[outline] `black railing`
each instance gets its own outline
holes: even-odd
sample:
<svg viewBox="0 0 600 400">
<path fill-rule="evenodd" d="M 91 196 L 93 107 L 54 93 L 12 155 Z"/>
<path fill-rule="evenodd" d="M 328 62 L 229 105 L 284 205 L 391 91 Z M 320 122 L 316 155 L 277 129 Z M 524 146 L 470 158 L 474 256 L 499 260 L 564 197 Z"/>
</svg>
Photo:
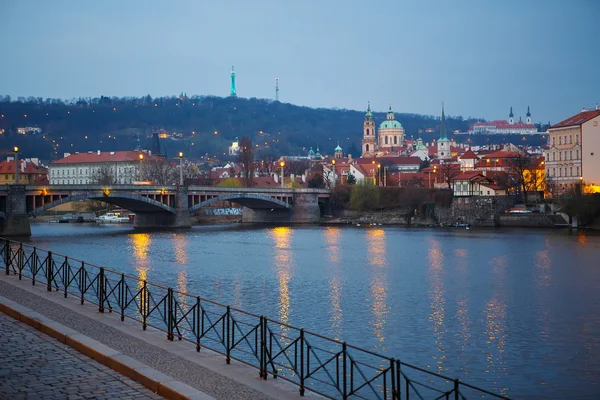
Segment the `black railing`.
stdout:
<svg viewBox="0 0 600 400">
<path fill-rule="evenodd" d="M 74 296 L 83 304 L 87 302 L 97 305 L 99 313 L 114 312 L 124 322 L 125 318 L 140 322 L 144 330 L 151 327 L 166 333 L 168 340 L 182 340 L 195 344 L 196 352 L 205 348 L 225 356 L 227 364 L 233 359 L 258 369 L 260 377 L 283 379 L 298 386 L 301 396 L 308 390 L 329 398 L 394 399 L 450 399 L 485 398 L 508 399 L 503 396 L 428 370 L 277 321 L 166 287 L 25 244 L 4 239 L 0 254 L 0 262 L 7 275 L 12 274 L 45 285 L 48 291 L 61 291 L 65 297 Z"/>
</svg>

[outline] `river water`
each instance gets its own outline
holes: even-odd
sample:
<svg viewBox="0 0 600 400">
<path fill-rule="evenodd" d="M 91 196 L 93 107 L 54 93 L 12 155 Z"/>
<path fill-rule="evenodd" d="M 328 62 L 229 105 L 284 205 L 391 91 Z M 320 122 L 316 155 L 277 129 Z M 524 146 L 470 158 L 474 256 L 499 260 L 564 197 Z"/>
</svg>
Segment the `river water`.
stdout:
<svg viewBox="0 0 600 400">
<path fill-rule="evenodd" d="M 385 354 L 514 398 L 600 398 L 600 237 L 581 232 L 530 230 L 444 230 L 386 227 L 250 227 L 238 225 L 199 227 L 183 233 L 136 233 L 129 227 L 39 223 L 32 225 L 32 240 L 37 246 L 234 306 Z"/>
</svg>

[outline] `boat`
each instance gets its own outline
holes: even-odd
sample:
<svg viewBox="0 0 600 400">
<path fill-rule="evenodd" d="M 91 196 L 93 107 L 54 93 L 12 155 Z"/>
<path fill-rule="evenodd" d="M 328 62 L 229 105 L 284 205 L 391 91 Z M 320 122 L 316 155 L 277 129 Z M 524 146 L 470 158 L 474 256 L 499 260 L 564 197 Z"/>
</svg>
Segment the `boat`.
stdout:
<svg viewBox="0 0 600 400">
<path fill-rule="evenodd" d="M 116 213 L 107 213 L 95 219 L 97 223 L 129 223 L 130 221 L 129 217 L 122 217 Z"/>
</svg>

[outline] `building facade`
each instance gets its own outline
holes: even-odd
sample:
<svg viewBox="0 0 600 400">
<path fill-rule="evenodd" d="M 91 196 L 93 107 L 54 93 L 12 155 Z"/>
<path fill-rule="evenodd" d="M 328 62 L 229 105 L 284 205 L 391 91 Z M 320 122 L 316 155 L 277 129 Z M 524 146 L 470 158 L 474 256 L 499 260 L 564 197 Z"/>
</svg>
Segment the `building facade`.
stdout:
<svg viewBox="0 0 600 400">
<path fill-rule="evenodd" d="M 537 126 L 533 125 L 529 106 L 528 105 L 525 121 L 524 123 L 519 117 L 519 121 L 515 121 L 513 110 L 511 105 L 508 120 L 496 120 L 488 122 L 478 122 L 472 125 L 467 133 L 470 134 L 516 134 L 523 135 L 538 134 Z"/>
<path fill-rule="evenodd" d="M 50 164 L 49 171 L 49 178 L 50 184 L 63 185 L 88 184 L 98 183 L 100 180 L 108 178 L 116 184 L 130 184 L 141 179 L 142 160 L 140 156 L 147 160 L 148 155 L 139 151 L 128 151 L 106 152 L 96 151 L 98 152 L 79 153 L 73 154 L 65 153 L 65 157 Z"/>
<path fill-rule="evenodd" d="M 28 184 L 34 185 L 35 184 L 48 184 L 48 170 L 44 168 L 37 158 L 27 158 L 25 159 L 19 160 L 19 183 L 27 185 Z M 15 162 L 14 157 L 8 157 L 7 160 L 0 162 L 0 184 L 15 184 Z"/>
<path fill-rule="evenodd" d="M 600 185 L 600 110 L 597 106 L 597 110 L 583 111 L 548 128 L 548 148 L 545 159 L 545 169 L 546 179 L 549 187 L 560 193 L 574 188 L 581 183 L 594 186 Z"/>
<path fill-rule="evenodd" d="M 405 130 L 400 122 L 396 120 L 390 105 L 386 118 L 380 125 L 378 131 L 376 131 L 374 118 L 369 103 L 363 126 L 362 153 L 362 157 L 373 157 L 388 154 L 403 146 L 405 142 Z"/>
</svg>

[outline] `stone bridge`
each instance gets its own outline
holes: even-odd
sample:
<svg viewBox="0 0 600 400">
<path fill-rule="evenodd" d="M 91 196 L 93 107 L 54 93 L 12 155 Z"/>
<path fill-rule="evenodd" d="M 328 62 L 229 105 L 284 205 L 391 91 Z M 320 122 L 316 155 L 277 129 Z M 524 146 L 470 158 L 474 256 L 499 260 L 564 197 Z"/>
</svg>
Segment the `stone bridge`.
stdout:
<svg viewBox="0 0 600 400">
<path fill-rule="evenodd" d="M 219 201 L 230 201 L 244 207 L 243 222 L 264 223 L 286 222 L 291 223 L 316 223 L 320 217 L 320 203 L 328 202 L 330 191 L 325 189 L 250 188 L 187 186 L 129 185 L 48 185 L 44 186 L 28 185 L 0 185 L 0 235 L 11 236 L 30 236 L 29 217 L 35 217 L 47 210 L 65 203 L 86 200 L 100 201 L 127 209 L 136 214 L 134 226 L 138 228 L 187 228 L 191 227 L 190 214 Z"/>
</svg>

